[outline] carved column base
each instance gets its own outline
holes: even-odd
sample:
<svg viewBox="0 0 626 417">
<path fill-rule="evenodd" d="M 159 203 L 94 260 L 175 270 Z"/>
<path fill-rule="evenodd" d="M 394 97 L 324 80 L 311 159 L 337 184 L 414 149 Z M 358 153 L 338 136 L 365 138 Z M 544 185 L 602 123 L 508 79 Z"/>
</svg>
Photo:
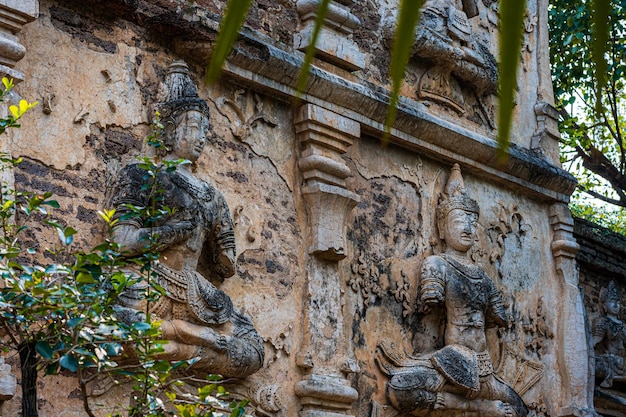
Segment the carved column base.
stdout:
<svg viewBox="0 0 626 417">
<path fill-rule="evenodd" d="M 321 183 L 302 188 L 302 194 L 311 210 L 311 226 L 312 242 L 309 253 L 320 259 L 332 261 L 340 261 L 346 257 L 343 238 L 345 225 L 345 220 L 359 201 L 359 196 L 343 188 Z"/>
<path fill-rule="evenodd" d="M 350 387 L 345 379 L 335 376 L 330 376 L 311 374 L 301 381 L 298 382 L 295 387 L 295 393 L 299 397 L 303 408 L 300 412 L 300 417 L 346 417 L 346 411 L 350 409 L 358 397 L 358 393 L 354 388 Z"/>
</svg>

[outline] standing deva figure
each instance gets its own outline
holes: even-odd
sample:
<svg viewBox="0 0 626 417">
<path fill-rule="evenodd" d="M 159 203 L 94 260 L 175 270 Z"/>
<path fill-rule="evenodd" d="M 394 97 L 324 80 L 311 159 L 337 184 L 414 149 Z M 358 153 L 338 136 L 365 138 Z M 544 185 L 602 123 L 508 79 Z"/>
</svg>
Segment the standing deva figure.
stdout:
<svg viewBox="0 0 626 417">
<path fill-rule="evenodd" d="M 263 342 L 249 318 L 234 307 L 229 296 L 217 288 L 212 282 L 220 282 L 235 274 L 235 241 L 233 224 L 227 204 L 222 194 L 212 185 L 195 177 L 189 164 L 179 166 L 174 171 L 162 170 L 156 179 L 163 198 L 162 205 L 172 212 L 152 225 L 144 224 L 145 219 L 129 216 L 129 206 L 148 207 L 152 197 L 144 187 L 146 172 L 136 163 L 125 166 L 119 175 L 112 193 L 112 203 L 120 220 L 114 231 L 114 237 L 128 255 L 133 256 L 145 251 L 149 235 L 157 236 L 157 246 L 160 256 L 153 269 L 157 283 L 168 292 L 149 307 L 150 313 L 161 322 L 162 338 L 167 341 L 162 358 L 177 361 L 196 359 L 193 369 L 230 377 L 244 377 L 257 371 L 263 365 L 264 351 Z M 209 108 L 199 96 L 185 63 L 178 60 L 171 65 L 155 108 L 160 112 L 164 130 L 165 159 L 176 160 L 185 159 L 194 164 L 200 156 L 206 143 L 209 126 Z M 141 283 L 127 290 L 120 296 L 118 312 L 121 319 L 130 322 L 143 318 L 147 308 L 143 296 L 146 284 Z"/>
<path fill-rule="evenodd" d="M 592 332 L 595 351 L 595 377 L 603 379 L 599 387 L 608 388 L 613 386 L 614 379 L 622 382 L 626 381 L 624 374 L 624 359 L 626 356 L 626 328 L 623 322 L 618 318 L 621 310 L 621 298 L 614 281 L 611 281 L 608 286 L 602 289 L 600 293 L 600 299 L 604 315 L 596 320 L 593 325 Z"/>
<path fill-rule="evenodd" d="M 488 351 L 485 329 L 490 326 L 507 326 L 507 318 L 496 286 L 483 269 L 471 262 L 468 253 L 474 242 L 479 211 L 478 203 L 469 197 L 465 189 L 459 166 L 455 163 L 448 180 L 444 195 L 437 208 L 439 237 L 445 241 L 446 247 L 444 253 L 427 257 L 421 265 L 419 296 L 423 312 L 432 313 L 434 306 L 442 306 L 438 311 L 445 311 L 445 346 L 439 350 L 400 362 L 381 345 L 385 358 L 378 358 L 382 368 L 390 377 L 387 387 L 387 395 L 392 405 L 400 411 L 418 415 L 426 415 L 434 411 L 445 412 L 474 412 L 482 416 L 526 417 L 528 411 L 521 397 L 494 372 L 492 360 Z M 384 364 L 384 359 L 394 365 Z"/>
</svg>

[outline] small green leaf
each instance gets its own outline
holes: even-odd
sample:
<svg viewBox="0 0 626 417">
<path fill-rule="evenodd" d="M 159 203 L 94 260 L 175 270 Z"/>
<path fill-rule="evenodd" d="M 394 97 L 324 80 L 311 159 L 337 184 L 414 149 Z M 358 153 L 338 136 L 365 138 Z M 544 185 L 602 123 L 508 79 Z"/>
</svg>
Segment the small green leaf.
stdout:
<svg viewBox="0 0 626 417">
<path fill-rule="evenodd" d="M 52 348 L 47 342 L 43 341 L 39 341 L 37 342 L 36 343 L 36 349 L 39 354 L 45 359 L 48 360 L 52 359 L 53 353 L 54 355 L 54 351 Z"/>
<path fill-rule="evenodd" d="M 151 328 L 151 324 L 146 322 L 135 322 L 137 323 L 133 323 L 132 327 L 136 330 L 139 331 L 143 331 L 150 330 Z"/>
<path fill-rule="evenodd" d="M 5 88 L 5 92 L 13 88 L 13 80 L 6 77 L 3 77 L 2 80 L 2 84 L 3 84 Z"/>
<path fill-rule="evenodd" d="M 62 367 L 71 371 L 72 372 L 76 372 L 78 369 L 78 361 L 75 357 L 70 355 L 71 354 L 67 354 L 63 356 L 62 356 L 59 363 L 60 363 L 61 367 Z"/>
<path fill-rule="evenodd" d="M 67 325 L 69 328 L 73 328 L 77 326 L 82 322 L 84 321 L 84 318 L 80 317 L 74 317 L 67 321 Z"/>
<path fill-rule="evenodd" d="M 396 118 L 400 91 L 401 86 L 404 79 L 404 73 L 410 57 L 411 49 L 415 40 L 415 33 L 420 14 L 421 8 L 423 4 L 424 0 L 401 0 L 398 13 L 391 58 L 390 69 L 390 76 L 392 83 L 390 102 L 386 117 L 385 126 L 385 132 L 382 143 L 386 143 Z"/>
<path fill-rule="evenodd" d="M 81 272 L 77 275 L 76 280 L 76 282 L 82 284 L 92 284 L 97 282 L 94 278 L 90 273 L 82 272 Z"/>
</svg>

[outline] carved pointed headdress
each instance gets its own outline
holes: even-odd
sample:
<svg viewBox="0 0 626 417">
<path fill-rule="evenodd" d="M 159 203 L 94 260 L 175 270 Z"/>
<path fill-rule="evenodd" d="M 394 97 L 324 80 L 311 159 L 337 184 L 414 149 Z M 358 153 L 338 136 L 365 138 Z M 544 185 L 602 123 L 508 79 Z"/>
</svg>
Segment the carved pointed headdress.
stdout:
<svg viewBox="0 0 626 417">
<path fill-rule="evenodd" d="M 600 300 L 602 304 L 610 300 L 613 301 L 621 301 L 621 299 L 618 288 L 616 287 L 615 283 L 612 279 L 608 286 L 603 288 L 600 293 Z"/>
<path fill-rule="evenodd" d="M 440 237 L 443 237 L 443 224 L 449 212 L 454 209 L 459 209 L 479 215 L 479 208 L 478 203 L 467 194 L 460 168 L 458 164 L 454 164 L 447 182 L 442 196 L 437 207 L 437 214 Z"/>
<path fill-rule="evenodd" d="M 193 110 L 203 113 L 208 119 L 209 115 L 209 108 L 205 101 L 199 97 L 197 88 L 189 74 L 189 69 L 187 65 L 184 61 L 174 61 L 168 69 L 165 81 L 161 86 L 154 109 L 161 113 L 161 119 L 165 122 L 170 121 L 175 122 L 176 118 L 183 113 Z"/>
</svg>

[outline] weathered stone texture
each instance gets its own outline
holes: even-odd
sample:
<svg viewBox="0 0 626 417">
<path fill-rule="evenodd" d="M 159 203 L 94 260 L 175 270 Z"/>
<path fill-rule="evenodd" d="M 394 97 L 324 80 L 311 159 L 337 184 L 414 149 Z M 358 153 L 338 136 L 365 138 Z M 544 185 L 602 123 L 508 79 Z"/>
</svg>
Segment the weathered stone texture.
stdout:
<svg viewBox="0 0 626 417">
<path fill-rule="evenodd" d="M 54 217 L 78 229 L 76 248 L 87 248 L 103 238 L 96 212 L 108 206 L 107 190 L 120 169 L 146 150 L 143 141 L 152 118 L 150 110 L 171 61 L 185 59 L 211 114 L 207 145 L 195 165 L 194 175 L 221 190 L 231 210 L 237 247 L 236 274 L 220 286 L 252 320 L 266 347 L 264 368 L 228 390 L 248 397 L 269 416 L 391 416 L 394 412 L 385 394 L 386 378 L 375 363 L 375 351 L 383 340 L 392 340 L 399 351 L 417 355 L 444 346 L 441 314 L 424 315 L 418 302 L 419 266 L 427 256 L 440 254 L 444 247 L 437 230 L 436 208 L 453 163 L 460 163 L 468 193 L 481 203 L 476 239 L 470 259 L 486 272 L 500 292 L 511 326 L 487 331 L 488 347 L 497 370 L 538 416 L 563 416 L 585 401 L 571 391 L 587 380 L 567 371 L 576 355 L 562 354 L 567 318 L 578 324 L 580 316 L 562 317 L 577 292 L 577 275 L 571 270 L 567 217 L 558 215 L 576 185 L 572 176 L 559 168 L 554 146 L 558 135 L 550 118 L 550 96 L 536 51 L 544 47 L 545 1 L 530 1 L 511 158 L 503 165 L 495 158 L 495 132 L 487 119 L 495 113 L 496 98 L 491 94 L 481 97 L 472 83 L 459 83 L 465 112 L 418 96 L 417 85 L 433 63 L 415 54 L 410 63 L 397 120 L 388 144 L 380 144 L 388 99 L 389 46 L 384 37 L 396 2 L 371 0 L 337 2 L 362 22 L 347 38 L 364 54 L 365 68 L 353 73 L 318 58 L 300 103 L 292 101 L 302 55 L 294 46 L 294 36 L 303 26 L 295 1 L 256 1 L 219 84 L 205 86 L 201 82 L 225 4 L 225 0 L 83 0 L 40 0 L 40 18 L 23 29 L 20 36 L 28 54 L 16 66 L 28 76 L 18 89 L 21 96 L 42 103 L 23 119 L 23 128 L 11 137 L 12 152 L 26 157 L 15 173 L 16 183 L 34 191 L 53 191 L 62 207 Z M 41 416 L 84 416 L 70 375 L 45 379 Z M 493 54 L 497 52 L 494 2 L 476 1 L 479 14 L 469 19 L 473 35 Z M 99 399 L 105 410 L 128 399 L 122 386 Z M 34 229 L 26 237 L 40 248 L 55 243 L 54 234 Z M 19 393 L 3 410 L 17 410 Z M 48 393 L 57 385 L 67 398 Z M 592 255 L 583 243 L 581 260 Z M 15 367 L 15 357 L 6 361 Z"/>
</svg>

